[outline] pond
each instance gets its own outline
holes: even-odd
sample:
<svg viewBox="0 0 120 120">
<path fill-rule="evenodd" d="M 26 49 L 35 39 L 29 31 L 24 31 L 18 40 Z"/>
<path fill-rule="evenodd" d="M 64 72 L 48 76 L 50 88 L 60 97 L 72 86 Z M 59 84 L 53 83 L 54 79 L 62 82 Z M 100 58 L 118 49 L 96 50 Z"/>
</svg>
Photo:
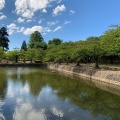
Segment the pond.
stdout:
<svg viewBox="0 0 120 120">
<path fill-rule="evenodd" d="M 53 72 L 50 70 L 43 68 L 35 68 L 19 67 L 16 67 L 12 68 L 0 68 L 0 120 L 120 120 L 120 90 L 115 87 L 116 88 L 112 88 L 109 86 L 105 86 L 101 84 L 96 83 L 89 80 L 85 80 L 72 76 L 68 75 L 64 75 L 64 73 L 57 72 Z"/>
</svg>

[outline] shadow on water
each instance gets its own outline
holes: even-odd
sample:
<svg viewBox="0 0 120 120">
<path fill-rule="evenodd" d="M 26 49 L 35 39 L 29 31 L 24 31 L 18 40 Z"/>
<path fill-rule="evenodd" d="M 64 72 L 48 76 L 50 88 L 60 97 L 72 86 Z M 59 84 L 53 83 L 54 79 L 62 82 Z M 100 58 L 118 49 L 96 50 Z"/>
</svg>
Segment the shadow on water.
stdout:
<svg viewBox="0 0 120 120">
<path fill-rule="evenodd" d="M 79 108 L 79 110 L 88 111 L 92 114 L 93 117 L 95 117 L 95 120 L 120 120 L 120 89 L 115 88 L 109 85 L 97 82 L 96 81 L 84 80 L 80 78 L 74 76 L 68 75 L 58 72 L 53 73 L 49 70 L 45 69 L 31 68 L 7 68 L 9 69 L 4 69 L 4 75 L 0 74 L 4 80 L 0 81 L 0 99 L 5 99 L 5 97 L 6 93 L 2 91 L 6 90 L 7 84 L 7 83 L 6 79 L 11 80 L 13 85 L 16 86 L 19 82 L 19 85 L 15 88 L 13 88 L 17 91 L 21 83 L 22 87 L 21 90 L 25 88 L 26 85 L 28 89 L 30 90 L 26 89 L 27 92 L 29 91 L 29 94 L 27 93 L 27 95 L 33 96 L 29 98 L 32 102 L 36 100 L 33 99 L 40 97 L 38 96 L 42 95 L 44 96 L 40 99 L 44 99 L 42 102 L 47 101 L 45 98 L 47 96 L 47 92 L 52 91 L 48 96 L 50 96 L 46 99 L 53 99 L 55 96 L 53 95 L 56 95 L 58 100 L 63 101 L 63 103 L 61 103 L 62 107 L 64 107 L 64 102 L 67 101 L 68 100 L 70 105 L 71 104 Z M 59 119 L 52 116 L 49 110 L 46 110 L 46 114 L 49 114 L 46 119 L 49 118 L 50 120 L 54 120 Z M 80 117 L 78 111 L 77 113 L 78 109 L 74 114 L 75 114 L 73 119 L 72 117 L 71 120 L 76 118 L 76 120 L 78 120 L 77 117 L 78 116 Z M 69 118 L 66 111 L 65 113 L 67 114 L 63 116 L 67 116 L 60 120 L 70 120 L 70 116 Z M 12 111 L 10 114 L 14 111 L 15 107 L 14 103 L 13 105 Z M 23 98 L 21 99 L 25 99 L 27 97 L 22 94 Z M 46 103 L 42 103 L 49 106 L 50 106 L 47 102 Z M 58 116 L 62 116 L 60 112 L 60 110 Z M 39 105 L 39 104 L 35 106 L 36 109 Z M 44 110 L 39 112 L 44 113 Z M 4 110 L 6 109 L 4 105 Z M 103 116 L 105 117 L 99 117 L 101 116 L 99 115 Z M 50 98 L 51 95 L 53 98 Z M 56 108 L 52 109 L 54 111 L 55 109 Z M 94 119 L 90 119 L 88 120 L 92 120 Z M 7 116 L 6 113 L 5 116 Z M 5 77 L 2 76 L 7 76 Z"/>
<path fill-rule="evenodd" d="M 5 98 L 5 96 L 7 88 L 7 79 L 5 71 L 1 69 L 0 76 L 0 100 L 4 100 Z"/>
</svg>

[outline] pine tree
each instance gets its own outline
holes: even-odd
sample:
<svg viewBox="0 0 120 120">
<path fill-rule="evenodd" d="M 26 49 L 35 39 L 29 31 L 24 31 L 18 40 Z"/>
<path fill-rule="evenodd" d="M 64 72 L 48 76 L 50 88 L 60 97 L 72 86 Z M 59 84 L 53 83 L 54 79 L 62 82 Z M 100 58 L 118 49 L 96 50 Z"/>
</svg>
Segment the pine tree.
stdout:
<svg viewBox="0 0 120 120">
<path fill-rule="evenodd" d="M 24 40 L 21 47 L 21 50 L 27 51 L 27 45 L 25 40 Z"/>
<path fill-rule="evenodd" d="M 9 40 L 7 36 L 8 36 L 8 35 L 6 27 L 2 27 L 0 30 L 0 47 L 4 48 L 3 49 L 4 51 L 4 49 L 8 50 L 9 48 L 9 43 L 8 45 Z"/>
</svg>

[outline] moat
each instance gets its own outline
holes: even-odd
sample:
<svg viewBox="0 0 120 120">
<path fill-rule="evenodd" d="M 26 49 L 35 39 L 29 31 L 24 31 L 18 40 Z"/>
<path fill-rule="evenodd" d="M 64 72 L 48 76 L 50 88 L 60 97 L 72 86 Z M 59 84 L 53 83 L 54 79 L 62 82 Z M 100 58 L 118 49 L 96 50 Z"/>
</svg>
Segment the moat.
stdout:
<svg viewBox="0 0 120 120">
<path fill-rule="evenodd" d="M 112 88 L 99 84 L 93 84 L 93 82 L 86 80 L 73 76 L 62 74 L 64 73 L 56 72 L 52 71 L 45 68 L 23 67 L 4 67 L 6 68 L 1 67 L 0 70 L 0 120 L 120 120 L 120 89 Z"/>
</svg>

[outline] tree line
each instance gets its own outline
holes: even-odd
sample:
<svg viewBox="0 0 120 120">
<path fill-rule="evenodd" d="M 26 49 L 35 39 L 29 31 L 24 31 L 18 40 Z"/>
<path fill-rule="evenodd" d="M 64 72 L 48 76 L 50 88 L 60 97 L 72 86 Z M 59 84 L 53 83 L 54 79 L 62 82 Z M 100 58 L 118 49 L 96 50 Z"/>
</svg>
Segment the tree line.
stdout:
<svg viewBox="0 0 120 120">
<path fill-rule="evenodd" d="M 35 32 L 31 34 L 28 44 L 24 40 L 21 46 L 21 49 L 15 48 L 14 50 L 5 52 L 3 51 L 8 50 L 8 46 L 9 40 L 7 37 L 8 36 L 6 28 L 1 28 L 0 31 L 0 48 L 1 46 L 0 53 L 0 58 L 8 61 L 13 61 L 18 62 L 18 58 L 19 60 L 23 60 L 23 62 L 27 62 L 25 61 L 28 60 L 31 62 L 35 61 L 36 62 L 47 62 L 60 63 L 58 64 L 64 63 L 68 64 L 69 63 L 76 63 L 76 65 L 80 65 L 80 63 L 95 63 L 95 67 L 97 68 L 99 67 L 99 63 L 105 64 L 112 63 L 110 64 L 116 63 L 120 63 L 120 27 L 118 27 L 116 28 L 107 30 L 104 34 L 99 37 L 93 36 L 89 37 L 85 40 L 81 40 L 73 42 L 74 41 L 64 42 L 59 38 L 52 38 L 54 39 L 48 41 L 48 43 L 45 42 L 40 32 L 39 31 L 35 31 Z"/>
</svg>

